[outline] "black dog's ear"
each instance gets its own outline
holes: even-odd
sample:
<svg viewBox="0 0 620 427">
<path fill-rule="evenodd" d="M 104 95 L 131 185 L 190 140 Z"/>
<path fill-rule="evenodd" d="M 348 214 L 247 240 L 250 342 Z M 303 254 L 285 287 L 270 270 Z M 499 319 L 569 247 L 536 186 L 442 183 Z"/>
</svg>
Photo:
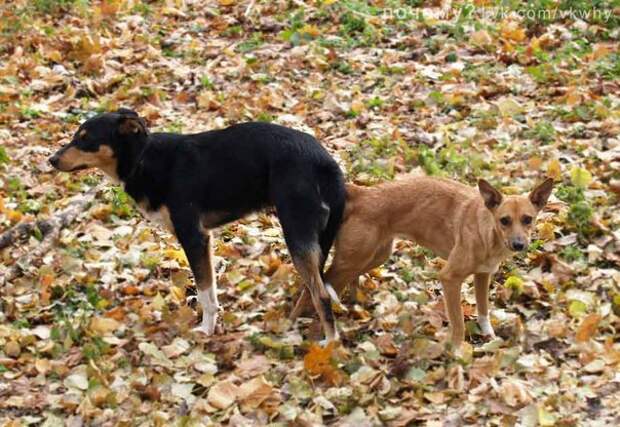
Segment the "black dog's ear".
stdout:
<svg viewBox="0 0 620 427">
<path fill-rule="evenodd" d="M 130 109 L 126 108 L 120 108 L 115 112 L 118 114 L 125 116 L 133 116 L 138 117 L 138 113 Z"/>
<path fill-rule="evenodd" d="M 130 111 L 130 114 L 122 114 L 121 118 L 119 123 L 118 130 L 121 135 L 130 135 L 147 134 L 147 129 L 145 121 L 141 118 L 134 111 L 129 110 L 121 109 L 126 111 Z"/>
<path fill-rule="evenodd" d="M 503 197 L 501 193 L 497 190 L 489 183 L 483 179 L 479 179 L 478 184 L 479 190 L 487 208 L 490 209 L 494 209 L 501 204 Z"/>
</svg>

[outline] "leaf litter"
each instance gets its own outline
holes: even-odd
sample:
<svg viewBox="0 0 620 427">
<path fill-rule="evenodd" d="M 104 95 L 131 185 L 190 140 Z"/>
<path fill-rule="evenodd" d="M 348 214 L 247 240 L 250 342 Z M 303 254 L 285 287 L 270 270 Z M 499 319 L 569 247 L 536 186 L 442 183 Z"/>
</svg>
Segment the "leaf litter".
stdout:
<svg viewBox="0 0 620 427">
<path fill-rule="evenodd" d="M 7 278 L 0 292 L 0 419 L 3 425 L 268 425 L 584 425 L 618 425 L 619 397 L 620 240 L 618 199 L 620 178 L 619 19 L 614 1 L 595 2 L 598 10 L 611 12 L 608 18 L 535 14 L 542 10 L 595 11 L 588 1 L 531 2 L 504 6 L 512 15 L 486 13 L 493 2 L 404 2 L 282 2 L 169 0 L 152 3 L 128 1 L 19 1 L 1 10 L 0 87 L 0 234 L 27 223 L 0 251 L 0 277 Z M 303 321 L 291 326 L 286 317 L 301 285 L 286 251 L 276 218 L 267 211 L 218 229 L 215 249 L 223 333 L 209 339 L 191 332 L 198 314 L 191 297 L 195 293 L 185 257 L 174 237 L 140 217 L 130 199 L 98 173 L 55 174 L 45 160 L 89 114 L 122 106 L 134 107 L 157 130 L 192 133 L 247 120 L 273 121 L 312 133 L 339 159 L 350 181 L 371 185 L 407 172 L 443 175 L 473 184 L 478 177 L 489 179 L 508 193 L 523 192 L 545 176 L 553 177 L 557 186 L 528 253 L 507 263 L 493 280 L 492 321 L 499 339 L 484 343 L 476 326 L 473 291 L 465 285 L 463 297 L 470 347 L 469 356 L 454 361 L 442 345 L 448 331 L 434 255 L 401 240 L 387 264 L 362 278 L 354 300 L 337 318 L 344 345 L 319 347 L 317 322 Z M 43 224 L 74 204 L 84 207 L 49 240 Z"/>
</svg>

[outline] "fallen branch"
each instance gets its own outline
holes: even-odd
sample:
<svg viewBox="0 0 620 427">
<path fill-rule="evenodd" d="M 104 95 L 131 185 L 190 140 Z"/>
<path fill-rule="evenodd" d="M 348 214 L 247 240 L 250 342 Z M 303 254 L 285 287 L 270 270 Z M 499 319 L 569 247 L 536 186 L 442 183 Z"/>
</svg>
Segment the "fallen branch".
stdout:
<svg viewBox="0 0 620 427">
<path fill-rule="evenodd" d="M 93 188 L 84 194 L 80 198 L 69 203 L 67 207 L 57 214 L 49 219 L 34 221 L 17 225 L 0 236 L 0 249 L 11 245 L 18 237 L 21 238 L 27 235 L 37 228 L 41 231 L 43 238 L 40 244 L 32 251 L 17 261 L 9 270 L 1 282 L 6 283 L 18 276 L 21 271 L 32 265 L 34 261 L 42 256 L 49 251 L 60 235 L 61 230 L 75 221 L 79 214 L 84 211 L 87 207 L 95 198 L 97 193 L 101 190 L 103 186 L 98 186 Z"/>
<path fill-rule="evenodd" d="M 51 220 L 44 220 L 30 221 L 18 224 L 0 235 L 0 250 L 12 245 L 16 241 L 28 237 L 35 229 L 39 230 L 43 236 L 47 235 L 51 230 L 52 227 Z"/>
</svg>

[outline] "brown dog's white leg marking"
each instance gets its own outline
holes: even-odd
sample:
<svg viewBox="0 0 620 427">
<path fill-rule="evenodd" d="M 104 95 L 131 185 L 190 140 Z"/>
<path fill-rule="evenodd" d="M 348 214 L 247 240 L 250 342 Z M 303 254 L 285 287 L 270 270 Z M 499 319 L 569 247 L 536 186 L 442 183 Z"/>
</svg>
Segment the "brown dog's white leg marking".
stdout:
<svg viewBox="0 0 620 427">
<path fill-rule="evenodd" d="M 202 332 L 208 335 L 213 335 L 217 321 L 217 314 L 219 310 L 219 305 L 217 295 L 217 288 L 215 278 L 214 267 L 212 261 L 212 236 L 210 232 L 205 232 L 205 242 L 206 246 L 201 268 L 202 276 L 201 280 L 196 284 L 197 288 L 197 298 L 202 307 L 203 313 L 201 324 L 193 330 Z"/>
<path fill-rule="evenodd" d="M 490 273 L 478 273 L 474 275 L 474 282 L 476 302 L 478 317 L 477 321 L 483 335 L 492 337 L 496 337 L 489 319 L 488 310 L 488 297 L 490 281 Z"/>
</svg>

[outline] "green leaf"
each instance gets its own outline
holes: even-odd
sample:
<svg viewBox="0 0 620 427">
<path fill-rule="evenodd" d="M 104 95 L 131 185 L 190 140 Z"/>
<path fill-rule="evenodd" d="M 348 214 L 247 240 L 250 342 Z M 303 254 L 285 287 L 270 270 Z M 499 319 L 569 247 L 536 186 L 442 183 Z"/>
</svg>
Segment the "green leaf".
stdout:
<svg viewBox="0 0 620 427">
<path fill-rule="evenodd" d="M 586 313 L 587 306 L 584 302 L 577 300 L 572 300 L 569 306 L 569 314 L 573 317 L 579 317 Z"/>
<path fill-rule="evenodd" d="M 571 171 L 571 181 L 574 186 L 581 188 L 587 188 L 592 181 L 592 177 L 591 173 L 587 170 L 583 168 L 577 167 L 579 166 L 574 166 Z"/>
<path fill-rule="evenodd" d="M 0 146 L 0 164 L 5 164 L 10 162 L 10 159 L 6 151 L 5 147 Z"/>
<path fill-rule="evenodd" d="M 524 285 L 522 279 L 516 276 L 509 276 L 504 283 L 504 287 L 511 289 L 517 293 L 517 294 L 521 294 L 523 290 Z"/>
<path fill-rule="evenodd" d="M 424 379 L 426 375 L 425 371 L 419 368 L 415 367 L 411 367 L 405 376 L 405 379 L 413 381 L 420 381 Z"/>
</svg>

